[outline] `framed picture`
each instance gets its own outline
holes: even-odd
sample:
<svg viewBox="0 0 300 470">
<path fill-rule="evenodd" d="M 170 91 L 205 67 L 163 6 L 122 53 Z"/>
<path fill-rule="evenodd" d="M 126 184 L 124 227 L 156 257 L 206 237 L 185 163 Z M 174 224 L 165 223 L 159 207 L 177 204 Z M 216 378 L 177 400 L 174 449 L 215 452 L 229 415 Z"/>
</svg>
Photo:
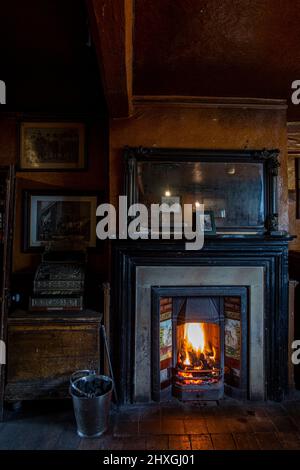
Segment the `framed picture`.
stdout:
<svg viewBox="0 0 300 470">
<path fill-rule="evenodd" d="M 204 214 L 204 231 L 206 235 L 208 234 L 212 234 L 212 235 L 216 233 L 216 228 L 215 223 L 214 212 L 212 211 L 205 211 Z"/>
<path fill-rule="evenodd" d="M 96 247 L 96 210 L 98 202 L 98 195 L 69 193 L 49 192 L 25 191 L 24 224 L 24 251 L 38 251 L 42 248 L 50 244 L 63 243 L 67 242 L 71 245 L 77 245 L 81 247 Z"/>
<path fill-rule="evenodd" d="M 214 211 L 204 211 L 204 231 L 205 235 L 215 235 L 216 233 L 216 228 L 214 215 Z M 197 214 L 195 211 L 193 214 L 193 228 L 195 231 L 196 227 L 196 218 Z"/>
<path fill-rule="evenodd" d="M 22 122 L 20 130 L 20 157 L 19 166 L 21 170 L 33 171 L 52 170 L 79 170 L 85 168 L 85 127 L 83 123 L 71 122 Z"/>
</svg>

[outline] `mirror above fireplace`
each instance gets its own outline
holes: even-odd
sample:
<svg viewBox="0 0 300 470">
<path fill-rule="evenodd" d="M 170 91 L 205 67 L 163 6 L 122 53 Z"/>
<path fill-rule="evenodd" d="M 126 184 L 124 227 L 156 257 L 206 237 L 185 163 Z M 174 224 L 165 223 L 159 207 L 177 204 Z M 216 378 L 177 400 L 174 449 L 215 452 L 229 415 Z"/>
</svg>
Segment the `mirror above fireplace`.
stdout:
<svg viewBox="0 0 300 470">
<path fill-rule="evenodd" d="M 145 204 L 148 209 L 152 204 L 173 203 L 191 204 L 195 211 L 198 204 L 204 204 L 204 210 L 213 212 L 216 225 L 217 233 L 222 234 L 234 233 L 253 234 L 274 233 L 277 229 L 277 193 L 278 151 L 274 150 L 220 150 L 186 149 L 132 148 L 126 147 L 125 154 L 127 164 L 126 175 L 126 193 L 129 205 L 137 203 Z"/>
</svg>

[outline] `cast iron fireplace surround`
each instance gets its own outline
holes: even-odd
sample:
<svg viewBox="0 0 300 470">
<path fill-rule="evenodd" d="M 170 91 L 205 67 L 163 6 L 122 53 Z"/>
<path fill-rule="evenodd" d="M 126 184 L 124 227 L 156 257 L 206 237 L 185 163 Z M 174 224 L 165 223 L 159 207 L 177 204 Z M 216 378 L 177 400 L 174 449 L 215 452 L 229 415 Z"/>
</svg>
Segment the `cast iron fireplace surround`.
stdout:
<svg viewBox="0 0 300 470">
<path fill-rule="evenodd" d="M 288 390 L 288 279 L 288 243 L 291 237 L 245 237 L 237 239 L 216 236 L 206 239 L 204 247 L 200 252 L 186 251 L 183 243 L 163 240 L 159 241 L 125 241 L 113 242 L 113 279 L 111 321 L 111 346 L 119 396 L 123 403 L 134 403 L 135 333 L 135 318 L 136 302 L 135 295 L 136 273 L 137 268 L 141 266 L 158 266 L 162 269 L 167 266 L 212 266 L 243 267 L 247 266 L 263 268 L 265 281 L 264 290 L 264 357 L 260 359 L 264 361 L 265 371 L 265 399 L 282 401 Z"/>
<path fill-rule="evenodd" d="M 202 267 L 251 268 L 260 268 L 263 273 L 263 325 L 261 333 L 262 337 L 264 376 L 263 393 L 264 399 L 282 400 L 288 390 L 288 245 L 292 238 L 288 234 L 277 231 L 277 205 L 276 180 L 278 169 L 277 151 L 222 151 L 155 149 L 132 149 L 126 148 L 125 153 L 127 165 L 126 192 L 131 203 L 139 201 L 139 195 L 136 180 L 137 161 L 147 159 L 155 161 L 174 160 L 182 162 L 187 161 L 207 161 L 208 157 L 218 161 L 249 162 L 258 161 L 263 164 L 265 177 L 263 202 L 264 206 L 265 226 L 264 230 L 252 235 L 239 233 L 219 234 L 205 237 L 204 248 L 199 251 L 186 251 L 184 240 L 126 240 L 112 241 L 113 266 L 112 277 L 112 299 L 110 323 L 110 341 L 119 397 L 123 403 L 132 403 L 138 400 L 135 391 L 135 378 L 137 373 L 136 352 L 136 343 L 139 333 L 136 315 L 137 307 L 136 303 L 137 275 L 138 269 L 153 267 L 163 270 L 168 267 Z M 155 367 L 155 353 L 152 357 L 152 398 L 155 398 Z M 153 288 L 162 290 L 167 286 L 154 284 Z M 244 373 L 244 387 L 248 386 L 247 377 Z M 154 316 L 154 308 L 146 314 Z M 248 358 L 244 357 L 244 367 L 246 367 Z M 151 338 L 152 345 L 158 340 Z M 251 315 L 251 307 L 246 314 Z M 246 288 L 236 284 L 235 287 Z M 172 287 L 179 289 L 180 285 Z M 250 399 L 256 399 L 255 394 Z"/>
</svg>

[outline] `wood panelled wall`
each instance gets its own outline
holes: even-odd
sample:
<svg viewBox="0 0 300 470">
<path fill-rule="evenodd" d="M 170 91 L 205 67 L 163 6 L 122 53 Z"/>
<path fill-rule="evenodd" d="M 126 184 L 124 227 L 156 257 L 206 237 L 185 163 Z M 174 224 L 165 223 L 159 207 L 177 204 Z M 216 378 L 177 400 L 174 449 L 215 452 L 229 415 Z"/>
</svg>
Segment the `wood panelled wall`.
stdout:
<svg viewBox="0 0 300 470">
<path fill-rule="evenodd" d="M 250 102 L 246 100 L 237 100 L 231 103 L 227 100 L 218 103 L 217 100 L 198 100 L 189 99 L 175 100 L 158 98 L 140 98 L 136 101 L 133 116 L 126 119 L 111 120 L 110 125 L 109 148 L 109 161 L 110 201 L 115 204 L 119 194 L 123 194 L 124 161 L 122 152 L 125 145 L 134 146 L 160 147 L 225 149 L 264 148 L 278 148 L 280 152 L 279 197 L 279 219 L 281 229 L 288 230 L 287 151 L 286 110 L 285 102 L 274 100 L 257 100 Z"/>
</svg>

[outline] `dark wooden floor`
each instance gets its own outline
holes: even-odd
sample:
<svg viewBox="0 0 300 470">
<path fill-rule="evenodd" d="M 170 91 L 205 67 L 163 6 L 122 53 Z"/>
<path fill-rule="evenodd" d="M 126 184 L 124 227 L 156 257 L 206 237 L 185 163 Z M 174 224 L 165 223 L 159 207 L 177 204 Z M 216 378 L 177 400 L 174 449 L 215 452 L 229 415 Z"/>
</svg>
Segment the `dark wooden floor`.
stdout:
<svg viewBox="0 0 300 470">
<path fill-rule="evenodd" d="M 149 450 L 210 449 L 260 449 L 264 450 L 281 449 L 300 449 L 300 400 L 292 400 L 281 403 L 243 403 L 227 400 L 218 403 L 194 404 L 173 403 L 160 405 L 124 407 L 117 411 L 113 410 L 111 416 L 111 425 L 108 433 L 97 439 L 81 439 L 77 435 L 71 402 L 26 403 L 21 411 L 6 411 L 5 422 L 0 423 L 0 449 L 86 449 L 127 450 L 145 449 Z"/>
</svg>

